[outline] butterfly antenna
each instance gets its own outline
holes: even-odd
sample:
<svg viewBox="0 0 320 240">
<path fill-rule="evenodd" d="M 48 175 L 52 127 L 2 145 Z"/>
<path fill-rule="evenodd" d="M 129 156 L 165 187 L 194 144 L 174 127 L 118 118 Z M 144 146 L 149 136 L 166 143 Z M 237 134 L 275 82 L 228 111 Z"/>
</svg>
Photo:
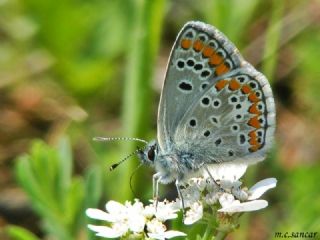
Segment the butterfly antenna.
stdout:
<svg viewBox="0 0 320 240">
<path fill-rule="evenodd" d="M 131 175 L 130 178 L 130 188 L 134 196 L 137 196 L 136 192 L 133 190 L 133 186 L 132 183 L 133 177 L 139 169 L 143 164 L 141 162 L 134 170 Z"/>
<path fill-rule="evenodd" d="M 96 141 L 136 141 L 141 142 L 147 144 L 148 144 L 148 142 L 142 139 L 130 137 L 94 137 L 93 140 Z"/>
<path fill-rule="evenodd" d="M 131 153 L 127 156 L 118 162 L 114 164 L 113 163 L 109 169 L 111 171 L 112 171 L 122 163 L 124 162 L 131 157 L 135 155 L 139 152 L 143 150 L 145 148 L 138 148 L 133 152 Z"/>
</svg>

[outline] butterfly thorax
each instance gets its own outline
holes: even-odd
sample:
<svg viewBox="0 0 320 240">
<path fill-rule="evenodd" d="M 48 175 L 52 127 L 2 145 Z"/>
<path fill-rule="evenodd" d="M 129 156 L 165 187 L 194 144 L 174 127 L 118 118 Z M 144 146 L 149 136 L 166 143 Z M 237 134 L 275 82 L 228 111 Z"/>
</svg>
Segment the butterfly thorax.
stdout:
<svg viewBox="0 0 320 240">
<path fill-rule="evenodd" d="M 195 159 L 194 154 L 183 151 L 176 149 L 172 149 L 166 152 L 163 151 L 155 140 L 152 140 L 147 146 L 144 150 L 139 151 L 138 156 L 143 164 L 154 167 L 157 172 L 157 174 L 160 178 L 160 182 L 166 184 L 178 179 L 179 181 L 183 181 L 187 178 L 196 175 L 199 169 L 199 166 L 195 164 Z"/>
</svg>

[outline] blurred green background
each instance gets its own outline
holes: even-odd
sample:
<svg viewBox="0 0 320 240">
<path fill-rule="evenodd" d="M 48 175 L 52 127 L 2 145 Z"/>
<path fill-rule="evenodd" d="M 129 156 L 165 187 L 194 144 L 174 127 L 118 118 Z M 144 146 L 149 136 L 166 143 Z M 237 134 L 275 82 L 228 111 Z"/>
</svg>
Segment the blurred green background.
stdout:
<svg viewBox="0 0 320 240">
<path fill-rule="evenodd" d="M 275 231 L 311 231 L 320 233 L 320 127 L 320 59 L 320 0 L 203 0 L 199 1 L 133 0 L 0 0 L 0 239 L 96 239 L 86 229 L 87 219 L 83 213 L 87 207 L 102 207 L 105 202 L 112 199 L 119 201 L 131 200 L 135 197 L 147 201 L 152 195 L 152 170 L 142 167 L 133 177 L 133 193 L 130 189 L 129 179 L 139 162 L 134 157 L 112 172 L 107 171 L 110 165 L 126 156 L 136 147 L 138 143 L 104 143 L 91 141 L 94 136 L 123 136 L 138 137 L 150 140 L 156 137 L 156 113 L 166 65 L 171 47 L 180 28 L 189 20 L 201 20 L 216 26 L 232 40 L 246 59 L 266 75 L 271 83 L 276 100 L 277 112 L 276 144 L 265 161 L 249 168 L 244 180 L 247 187 L 264 178 L 275 176 L 278 180 L 278 186 L 263 197 L 269 201 L 269 208 L 253 213 L 247 213 L 242 216 L 239 229 L 227 239 L 273 239 Z M 176 193 L 173 186 L 161 186 L 161 196 L 174 198 Z M 182 229 L 193 237 L 196 229 Z"/>
</svg>

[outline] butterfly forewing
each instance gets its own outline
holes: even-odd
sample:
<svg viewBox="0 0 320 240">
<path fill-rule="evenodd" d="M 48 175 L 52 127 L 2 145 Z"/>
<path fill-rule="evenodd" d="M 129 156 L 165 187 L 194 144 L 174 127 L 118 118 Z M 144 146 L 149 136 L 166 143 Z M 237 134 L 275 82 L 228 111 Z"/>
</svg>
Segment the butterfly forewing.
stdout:
<svg viewBox="0 0 320 240">
<path fill-rule="evenodd" d="M 263 159 L 265 151 L 271 145 L 275 124 L 275 108 L 270 86 L 266 78 L 243 59 L 234 45 L 220 32 L 212 26 L 199 22 L 189 22 L 181 30 L 173 47 L 162 92 L 159 108 L 158 119 L 158 143 L 164 153 L 182 152 L 191 153 L 199 166 L 205 163 L 210 163 L 240 160 L 254 162 Z"/>
<path fill-rule="evenodd" d="M 166 152 L 175 146 L 176 142 L 181 140 L 181 144 L 185 144 L 185 139 L 174 139 L 174 135 L 180 135 L 183 128 L 181 120 L 186 114 L 190 114 L 190 111 L 203 95 L 207 88 L 211 87 L 214 79 L 216 81 L 233 70 L 240 68 L 244 62 L 233 44 L 229 42 L 223 34 L 211 26 L 200 22 L 189 22 L 181 30 L 173 47 L 168 65 L 166 77 L 161 96 L 158 115 L 158 141 L 161 148 Z M 200 115 L 199 119 L 195 119 L 191 124 L 202 119 Z"/>
</svg>

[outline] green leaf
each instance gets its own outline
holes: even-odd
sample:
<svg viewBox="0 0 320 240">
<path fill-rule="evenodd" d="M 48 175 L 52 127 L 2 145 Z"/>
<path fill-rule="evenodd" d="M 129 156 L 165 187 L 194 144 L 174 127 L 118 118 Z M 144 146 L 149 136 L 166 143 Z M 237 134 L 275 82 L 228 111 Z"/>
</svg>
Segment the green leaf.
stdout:
<svg viewBox="0 0 320 240">
<path fill-rule="evenodd" d="M 61 138 L 58 144 L 58 171 L 59 175 L 57 179 L 57 188 L 60 200 L 64 197 L 67 192 L 69 188 L 71 183 L 72 173 L 73 164 L 72 159 L 72 153 L 70 143 L 68 139 L 69 138 L 64 137 L 62 138 Z"/>
<path fill-rule="evenodd" d="M 103 182 L 102 175 L 102 170 L 103 169 L 98 166 L 92 166 L 87 172 L 85 178 L 85 186 L 86 190 L 84 191 L 88 194 L 85 197 L 85 206 L 86 208 L 90 207 L 94 207 L 97 206 L 102 194 L 102 180 Z"/>
<path fill-rule="evenodd" d="M 5 228 L 5 231 L 12 240 L 39 240 L 39 238 L 37 237 L 31 232 L 24 228 L 18 226 L 12 225 L 10 225 Z"/>
</svg>

